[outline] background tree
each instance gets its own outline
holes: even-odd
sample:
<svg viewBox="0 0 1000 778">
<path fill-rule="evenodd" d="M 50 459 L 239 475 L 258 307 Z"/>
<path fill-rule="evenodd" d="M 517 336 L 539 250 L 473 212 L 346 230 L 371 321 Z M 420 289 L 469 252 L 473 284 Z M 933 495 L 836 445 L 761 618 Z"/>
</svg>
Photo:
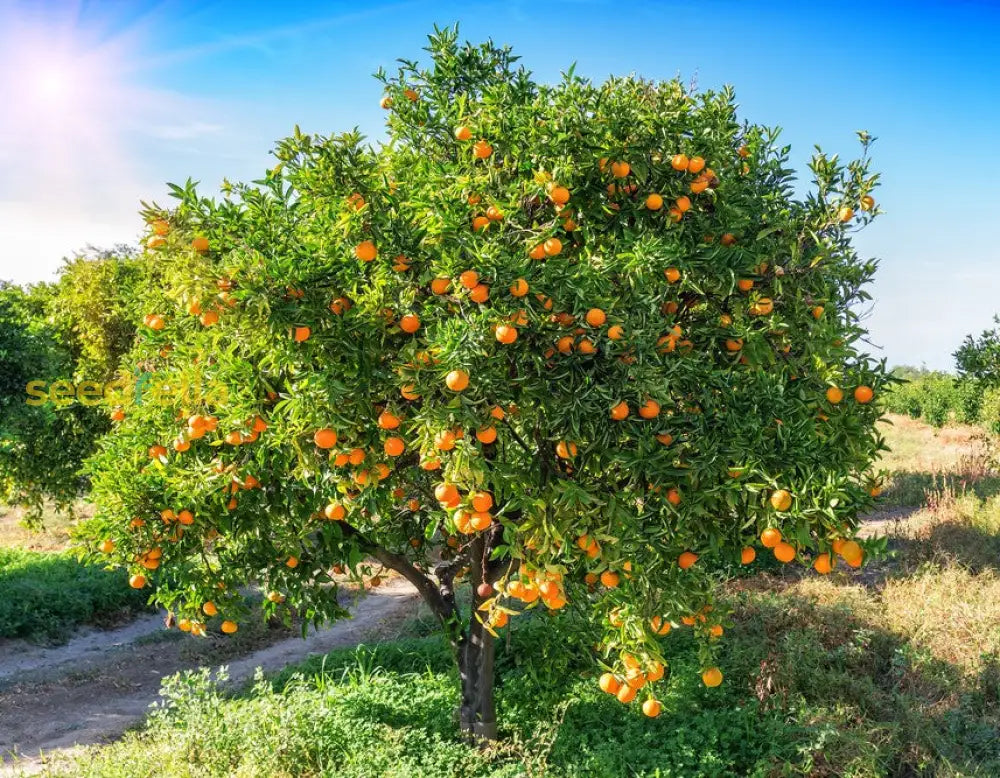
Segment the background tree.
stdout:
<svg viewBox="0 0 1000 778">
<path fill-rule="evenodd" d="M 954 355 L 959 376 L 964 379 L 974 379 L 990 384 L 1000 384 L 1000 327 L 989 330 L 984 330 L 978 338 L 968 335 Z M 994 316 L 994 321 L 1000 326 L 1000 316 Z"/>
<path fill-rule="evenodd" d="M 881 446 L 872 399 L 887 380 L 884 366 L 858 350 L 861 328 L 851 305 L 863 300 L 876 263 L 857 258 L 849 234 L 876 214 L 867 157 L 846 165 L 817 151 L 811 165 L 817 187 L 802 201 L 792 197 L 792 175 L 775 131 L 737 121 L 732 90 L 688 94 L 680 83 L 625 78 L 594 84 L 569 71 L 558 85 L 536 84 L 505 47 L 458 45 L 456 30 L 431 35 L 429 68 L 404 60 L 393 77 L 383 74 L 388 141 L 373 148 L 354 132 L 327 138 L 296 133 L 276 146 L 276 167 L 251 185 L 226 184 L 222 201 L 201 197 L 192 183 L 174 187 L 175 209 L 147 208 L 150 248 L 162 278 L 143 295 L 144 327 L 130 361 L 152 372 L 157 401 L 131 406 L 91 464 L 98 513 L 87 536 L 177 615 L 181 628 L 203 634 L 206 615 L 220 614 L 222 632 L 235 631 L 244 606 L 238 588 L 251 579 L 265 588 L 269 612 L 294 607 L 312 621 L 338 617 L 336 570 L 376 585 L 381 568 L 394 570 L 417 587 L 452 643 L 461 679 L 460 725 L 475 736 L 495 736 L 493 645 L 496 632 L 524 610 L 561 611 L 600 631 L 601 686 L 627 703 L 639 695 L 646 715 L 658 715 L 655 687 L 667 677 L 661 640 L 672 626 L 691 625 L 698 637 L 706 685 L 722 682 L 712 654 L 726 617 L 713 599 L 713 571 L 721 564 L 752 562 L 760 542 L 780 559 L 830 571 L 838 556 L 858 566 L 864 553 L 853 538 L 857 514 L 878 490 L 869 468 Z M 466 580 L 472 591 L 468 608 L 456 592 Z"/>
</svg>

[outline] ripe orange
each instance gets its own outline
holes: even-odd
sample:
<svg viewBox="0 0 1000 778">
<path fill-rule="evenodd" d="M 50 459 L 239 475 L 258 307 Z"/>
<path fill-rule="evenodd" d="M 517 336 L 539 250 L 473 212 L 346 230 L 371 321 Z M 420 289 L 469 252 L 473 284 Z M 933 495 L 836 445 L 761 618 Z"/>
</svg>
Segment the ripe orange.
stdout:
<svg viewBox="0 0 1000 778">
<path fill-rule="evenodd" d="M 570 200 L 570 194 L 568 188 L 561 186 L 554 186 L 549 193 L 549 197 L 555 204 L 564 205 Z"/>
<path fill-rule="evenodd" d="M 796 553 L 795 548 L 789 543 L 781 541 L 773 549 L 773 553 L 776 559 L 784 563 L 790 562 L 795 559 Z"/>
<path fill-rule="evenodd" d="M 448 482 L 441 482 L 435 488 L 435 498 L 446 507 L 452 508 L 457 507 L 460 502 L 460 496 L 456 485 Z"/>
<path fill-rule="evenodd" d="M 440 295 L 444 295 L 449 289 L 451 284 L 451 280 L 447 278 L 436 278 L 431 281 L 430 287 L 433 294 Z"/>
<path fill-rule="evenodd" d="M 824 553 L 817 556 L 813 564 L 813 568 L 820 574 L 829 574 L 835 565 L 835 559 L 831 553 Z"/>
<path fill-rule="evenodd" d="M 689 161 L 688 157 L 683 154 L 675 154 L 671 159 L 671 166 L 676 170 L 681 171 L 685 171 L 688 169 Z"/>
<path fill-rule="evenodd" d="M 412 102 L 414 102 L 418 99 L 418 95 L 416 91 L 411 88 L 406 88 L 403 93 L 406 98 Z"/>
<path fill-rule="evenodd" d="M 615 420 L 623 420 L 627 418 L 630 410 L 627 402 L 623 401 L 612 407 L 610 414 L 611 418 Z"/>
<path fill-rule="evenodd" d="M 667 635 L 671 630 L 671 626 L 670 621 L 659 616 L 653 616 L 650 622 L 651 630 L 657 635 Z"/>
<path fill-rule="evenodd" d="M 730 233 L 724 233 L 720 240 L 720 244 L 727 246 L 731 246 L 736 243 L 736 239 L 734 235 Z"/>
<path fill-rule="evenodd" d="M 750 564 L 755 561 L 756 555 L 756 550 L 749 546 L 745 547 L 741 550 L 741 564 Z"/>
<path fill-rule="evenodd" d="M 454 136 L 457 140 L 461 141 L 465 141 L 470 139 L 472 134 L 470 128 L 466 126 L 462 125 L 455 128 L 454 132 Z"/>
<path fill-rule="evenodd" d="M 115 544 L 111 539 L 106 539 L 101 542 L 99 546 L 99 550 L 103 553 L 108 554 L 112 553 L 115 549 Z"/>
<path fill-rule="evenodd" d="M 740 350 L 743 345 L 742 339 L 727 339 L 725 343 L 726 349 L 731 352 L 735 352 Z"/>
<path fill-rule="evenodd" d="M 557 456 L 563 459 L 572 459 L 577 455 L 578 451 L 577 445 L 573 442 L 562 440 L 556 444 L 556 452 Z"/>
<path fill-rule="evenodd" d="M 681 274 L 678 268 L 674 267 L 668 267 L 664 272 L 666 278 L 669 283 L 675 283 L 680 280 Z"/>
<path fill-rule="evenodd" d="M 338 297 L 332 301 L 329 307 L 332 312 L 337 315 L 340 315 L 351 308 L 351 302 L 345 297 Z"/>
<path fill-rule="evenodd" d="M 611 169 L 612 175 L 616 178 L 624 178 L 628 176 L 631 171 L 629 163 L 621 161 L 616 161 L 611 164 Z"/>
<path fill-rule="evenodd" d="M 672 223 L 678 223 L 682 220 L 683 216 L 683 212 L 675 207 L 668 210 L 668 215 Z"/>
<path fill-rule="evenodd" d="M 470 292 L 470 300 L 480 304 L 485 303 L 489 298 L 489 287 L 484 284 L 477 284 Z"/>
<path fill-rule="evenodd" d="M 390 430 L 398 428 L 401 422 L 400 418 L 389 411 L 383 411 L 379 416 L 377 420 L 378 426 L 382 429 Z"/>
<path fill-rule="evenodd" d="M 543 242 L 543 247 L 544 251 L 547 256 L 554 256 L 559 254 L 562 249 L 562 243 L 560 239 L 552 237 Z"/>
<path fill-rule="evenodd" d="M 129 584 L 131 588 L 138 589 L 144 588 L 147 582 L 147 580 L 144 575 L 140 574 L 134 574 L 129 579 Z"/>
<path fill-rule="evenodd" d="M 783 512 L 789 510 L 792 504 L 792 495 L 786 490 L 780 489 L 773 492 L 770 498 L 770 504 L 776 511 Z"/>
<path fill-rule="evenodd" d="M 416 332 L 420 326 L 420 318 L 414 314 L 407 314 L 400 318 L 399 325 L 401 330 L 406 333 L 411 334 Z"/>
<path fill-rule="evenodd" d="M 180 524 L 188 526 L 192 525 L 194 521 L 194 517 L 191 511 L 185 509 L 181 511 L 177 514 L 177 520 Z"/>
<path fill-rule="evenodd" d="M 311 335 L 311 328 L 304 326 L 294 328 L 294 338 L 295 342 L 303 342 L 309 339 Z"/>
<path fill-rule="evenodd" d="M 472 222 L 472 226 L 474 231 L 483 231 L 488 228 L 490 224 L 490 220 L 485 216 L 480 216 L 475 217 Z"/>
<path fill-rule="evenodd" d="M 218 609 L 212 601 L 208 601 L 201 607 L 204 614 L 210 617 L 214 616 L 218 614 Z"/>
<path fill-rule="evenodd" d="M 752 289 L 754 285 L 754 281 L 751 279 L 740 279 L 737 283 L 738 289 L 743 292 L 748 292 Z"/>
<path fill-rule="evenodd" d="M 705 160 L 699 156 L 695 156 L 690 159 L 687 166 L 687 171 L 692 174 L 699 174 L 705 166 Z"/>
<path fill-rule="evenodd" d="M 839 404 L 843 398 L 843 394 L 842 390 L 835 386 L 831 386 L 826 390 L 825 394 L 826 400 L 832 404 Z"/>
<path fill-rule="evenodd" d="M 203 253 L 209 250 L 209 242 L 207 238 L 203 236 L 197 236 L 192 241 L 191 245 L 193 250 Z"/>
<path fill-rule="evenodd" d="M 604 311 L 598 308 L 592 308 L 585 314 L 585 319 L 588 324 L 593 327 L 601 327 L 606 321 L 606 315 Z"/>
<path fill-rule="evenodd" d="M 335 521 L 341 521 L 346 515 L 346 509 L 342 504 L 336 503 L 329 503 L 324 510 L 324 515 L 328 520 Z"/>
<path fill-rule="evenodd" d="M 705 686 L 712 688 L 717 687 L 722 683 L 723 675 L 717 667 L 712 667 L 705 670 L 702 674 L 702 680 Z"/>
<path fill-rule="evenodd" d="M 856 561 L 860 562 L 863 556 L 863 551 L 858 543 L 852 540 L 849 540 L 842 543 L 837 553 L 847 562 L 853 566 L 852 561 Z"/>
<path fill-rule="evenodd" d="M 638 412 L 641 417 L 645 419 L 652 419 L 659 415 L 660 411 L 660 407 L 659 403 L 652 399 L 647 399 L 645 403 L 639 408 Z"/>
<path fill-rule="evenodd" d="M 845 206 L 839 209 L 837 216 L 838 220 L 843 223 L 848 221 L 853 218 L 854 212 L 852 208 Z"/>
<path fill-rule="evenodd" d="M 815 306 L 811 311 L 813 318 L 818 320 L 822 316 L 824 312 L 823 306 Z"/>
<path fill-rule="evenodd" d="M 698 555 L 690 551 L 684 551 L 678 558 L 678 565 L 683 570 L 689 569 L 691 567 L 698 561 Z"/>
<path fill-rule="evenodd" d="M 781 532 L 775 528 L 767 528 L 761 532 L 760 538 L 762 545 L 767 548 L 775 548 L 782 540 Z"/>
<path fill-rule="evenodd" d="M 360 260 L 365 262 L 369 262 L 375 259 L 377 255 L 377 250 L 374 243 L 369 240 L 365 240 L 356 245 L 354 252 L 356 257 Z"/>
<path fill-rule="evenodd" d="M 492 205 L 487 208 L 486 214 L 487 218 L 491 221 L 499 221 L 503 219 L 503 213 L 496 205 Z"/>
<path fill-rule="evenodd" d="M 327 428 L 323 428 L 315 432 L 314 437 L 314 442 L 320 449 L 329 449 L 336 445 L 338 438 L 337 434 L 333 429 Z"/>
<path fill-rule="evenodd" d="M 660 701 L 651 698 L 644 701 L 642 705 L 642 711 L 645 716 L 652 718 L 659 716 L 662 710 L 662 705 Z"/>
<path fill-rule="evenodd" d="M 401 455 L 405 450 L 405 443 L 401 438 L 394 436 L 386 439 L 383 444 L 384 451 L 387 456 L 394 457 Z"/>
<path fill-rule="evenodd" d="M 497 341 L 503 344 L 510 344 L 516 341 L 518 334 L 515 327 L 507 325 L 498 325 L 495 331 L 495 336 Z"/>
<path fill-rule="evenodd" d="M 111 420 L 117 422 L 124 420 L 125 416 L 124 410 L 120 408 L 115 408 L 110 415 Z"/>
<path fill-rule="evenodd" d="M 622 684 L 616 694 L 617 699 L 625 705 L 635 699 L 638 690 L 627 684 Z"/>
<path fill-rule="evenodd" d="M 622 685 L 617 678 L 611 673 L 605 673 L 600 676 L 598 683 L 600 689 L 606 693 L 611 694 L 617 694 Z"/>
<path fill-rule="evenodd" d="M 408 384 L 400 387 L 400 392 L 404 399 L 411 400 L 415 400 L 420 398 L 420 394 L 416 392 L 416 387 L 412 384 Z"/>
<path fill-rule="evenodd" d="M 603 586 L 610 589 L 619 586 L 620 578 L 618 574 L 610 570 L 606 570 L 600 574 L 600 581 Z"/>
<path fill-rule="evenodd" d="M 459 281 L 462 286 L 470 290 L 475 288 L 479 283 L 479 275 L 477 271 L 473 270 L 466 270 L 460 274 Z"/>
<path fill-rule="evenodd" d="M 233 634 L 238 631 L 238 626 L 235 622 L 228 620 L 222 622 L 220 626 L 221 631 L 226 634 Z"/>
<path fill-rule="evenodd" d="M 652 193 L 645 199 L 645 207 L 650 210 L 656 211 L 661 209 L 664 201 L 662 196 L 656 193 Z"/>
<path fill-rule="evenodd" d="M 480 159 L 485 159 L 491 156 L 493 152 L 492 146 L 484 140 L 478 140 L 473 147 L 473 153 L 475 158 Z"/>
<path fill-rule="evenodd" d="M 689 198 L 685 196 L 679 196 L 675 202 L 676 209 L 683 213 L 688 211 L 691 207 L 691 202 Z"/>
<path fill-rule="evenodd" d="M 467 388 L 469 381 L 469 376 L 464 370 L 452 370 L 447 375 L 445 379 L 446 386 L 453 391 L 459 392 Z"/>
<path fill-rule="evenodd" d="M 612 325 L 607 332 L 608 337 L 613 340 L 619 340 L 623 337 L 624 331 L 622 325 Z"/>
<path fill-rule="evenodd" d="M 860 203 L 861 209 L 865 211 L 869 211 L 874 208 L 875 202 L 873 198 L 869 195 L 865 195 L 860 199 Z"/>
<path fill-rule="evenodd" d="M 529 286 L 525 279 L 521 278 L 517 278 L 510 286 L 509 289 L 511 294 L 516 297 L 521 297 L 526 296 L 529 290 Z"/>
<path fill-rule="evenodd" d="M 861 404 L 866 404 L 871 402 L 874 396 L 873 390 L 867 386 L 863 385 L 856 388 L 854 392 L 854 397 L 857 402 Z"/>
<path fill-rule="evenodd" d="M 447 451 L 454 449 L 456 441 L 456 436 L 451 430 L 445 430 L 438 433 L 435 437 L 434 445 L 438 450 Z"/>
<path fill-rule="evenodd" d="M 667 433 L 660 433 L 655 436 L 658 442 L 659 442 L 663 445 L 668 446 L 673 442 L 673 436 Z"/>
</svg>

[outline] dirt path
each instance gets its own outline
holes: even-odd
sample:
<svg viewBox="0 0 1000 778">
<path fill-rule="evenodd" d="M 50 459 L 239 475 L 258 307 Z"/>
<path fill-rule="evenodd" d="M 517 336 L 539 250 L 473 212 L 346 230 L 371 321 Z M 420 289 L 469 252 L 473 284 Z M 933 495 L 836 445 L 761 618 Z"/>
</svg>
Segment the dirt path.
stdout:
<svg viewBox="0 0 1000 778">
<path fill-rule="evenodd" d="M 96 635 L 85 635 L 60 648 L 31 650 L 22 657 L 6 657 L 0 660 L 0 759 L 18 757 L 16 764 L 5 768 L 0 760 L 0 776 L 20 774 L 38 764 L 38 754 L 111 740 L 139 721 L 157 698 L 162 677 L 202 664 L 228 665 L 231 683 L 238 685 L 252 678 L 257 666 L 272 672 L 312 655 L 382 637 L 414 612 L 418 597 L 410 585 L 399 578 L 368 594 L 353 607 L 353 618 L 314 632 L 306 638 L 287 638 L 245 656 L 217 662 L 191 662 L 182 649 L 183 641 L 141 640 L 162 628 L 162 620 L 150 625 L 146 618 L 121 630 L 104 633 L 106 640 L 102 645 Z"/>
</svg>

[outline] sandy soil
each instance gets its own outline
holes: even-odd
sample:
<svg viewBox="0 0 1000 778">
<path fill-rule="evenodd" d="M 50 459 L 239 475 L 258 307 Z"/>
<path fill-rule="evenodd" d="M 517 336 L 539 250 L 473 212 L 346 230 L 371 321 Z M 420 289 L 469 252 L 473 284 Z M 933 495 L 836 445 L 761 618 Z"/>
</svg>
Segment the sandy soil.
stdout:
<svg viewBox="0 0 1000 778">
<path fill-rule="evenodd" d="M 0 760 L 0 776 L 29 774 L 40 766 L 39 754 L 108 741 L 139 722 L 158 697 L 162 677 L 193 667 L 182 651 L 182 641 L 149 639 L 164 628 L 161 616 L 143 618 L 121 629 L 79 635 L 65 646 L 47 650 L 8 640 L 0 649 Z M 352 610 L 353 618 L 312 633 L 306 638 L 288 638 L 227 662 L 231 684 L 239 686 L 252 678 L 257 667 L 273 672 L 311 655 L 389 635 L 414 611 L 419 595 L 403 579 L 395 579 L 360 599 Z"/>
</svg>

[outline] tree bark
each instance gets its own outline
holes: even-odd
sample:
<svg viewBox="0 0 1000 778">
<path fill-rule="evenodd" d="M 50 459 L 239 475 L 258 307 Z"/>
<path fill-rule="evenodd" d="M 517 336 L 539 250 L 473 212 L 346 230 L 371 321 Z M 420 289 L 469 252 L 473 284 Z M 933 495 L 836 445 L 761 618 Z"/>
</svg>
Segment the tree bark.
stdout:
<svg viewBox="0 0 1000 778">
<path fill-rule="evenodd" d="M 469 740 L 481 743 L 497 739 L 497 728 L 494 695 L 494 667 L 495 645 L 494 639 L 474 613 L 470 619 L 469 631 L 459 651 L 459 670 L 461 682 L 461 702 L 459 710 L 460 728 Z"/>
</svg>

